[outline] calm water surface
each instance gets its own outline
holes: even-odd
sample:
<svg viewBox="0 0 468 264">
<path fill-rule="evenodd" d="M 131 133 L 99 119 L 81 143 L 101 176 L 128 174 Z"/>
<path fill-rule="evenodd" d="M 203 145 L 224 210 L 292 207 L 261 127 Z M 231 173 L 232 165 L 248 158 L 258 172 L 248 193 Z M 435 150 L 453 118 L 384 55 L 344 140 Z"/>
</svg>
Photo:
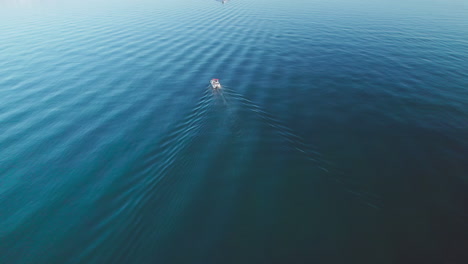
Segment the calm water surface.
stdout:
<svg viewBox="0 0 468 264">
<path fill-rule="evenodd" d="M 0 264 L 36 263 L 364 263 L 468 263 L 468 3 L 463 0 L 432 1 L 308 0 L 233 0 L 223 3 L 212 0 L 171 1 L 167 0 L 65 1 L 0 1 Z M 220 92 L 208 88 L 210 78 L 219 78 L 225 86 Z"/>
</svg>

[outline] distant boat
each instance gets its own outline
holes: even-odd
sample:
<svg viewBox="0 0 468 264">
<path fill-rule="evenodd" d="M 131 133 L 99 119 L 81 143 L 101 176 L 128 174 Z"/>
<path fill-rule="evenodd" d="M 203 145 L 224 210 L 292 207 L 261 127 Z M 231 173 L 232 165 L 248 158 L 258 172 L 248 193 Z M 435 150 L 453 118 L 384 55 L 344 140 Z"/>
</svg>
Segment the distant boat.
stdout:
<svg viewBox="0 0 468 264">
<path fill-rule="evenodd" d="M 213 89 L 221 89 L 221 85 L 219 81 L 219 79 L 212 79 L 210 82 Z"/>
</svg>

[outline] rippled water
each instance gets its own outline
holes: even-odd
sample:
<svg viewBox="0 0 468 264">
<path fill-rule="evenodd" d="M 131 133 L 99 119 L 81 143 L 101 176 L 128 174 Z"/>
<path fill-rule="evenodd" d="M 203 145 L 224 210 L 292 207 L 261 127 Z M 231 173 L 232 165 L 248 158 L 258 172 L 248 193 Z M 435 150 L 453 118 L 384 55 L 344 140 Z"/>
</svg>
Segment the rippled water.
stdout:
<svg viewBox="0 0 468 264">
<path fill-rule="evenodd" d="M 400 1 L 340 0 L 326 1 L 232 0 L 225 3 L 212 0 L 172 1 L 165 0 L 111 1 L 22 1 L 0 1 L 0 263 L 435 263 L 468 263 L 468 10 L 466 1 Z M 210 78 L 219 78 L 225 87 L 218 92 L 208 88 Z"/>
</svg>

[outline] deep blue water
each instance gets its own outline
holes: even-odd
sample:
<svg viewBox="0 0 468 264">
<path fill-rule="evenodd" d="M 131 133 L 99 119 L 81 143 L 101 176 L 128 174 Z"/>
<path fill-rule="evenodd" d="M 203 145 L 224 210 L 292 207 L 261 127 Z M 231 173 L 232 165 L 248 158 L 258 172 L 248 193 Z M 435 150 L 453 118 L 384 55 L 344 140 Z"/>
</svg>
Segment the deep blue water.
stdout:
<svg viewBox="0 0 468 264">
<path fill-rule="evenodd" d="M 468 263 L 468 2 L 461 0 L 432 1 L 306 0 L 232 0 L 223 4 L 213 0 L 171 1 L 167 0 L 65 1 L 0 1 L 0 263 L 204 263 Z M 224 87 L 220 92 L 208 88 L 210 78 L 219 78 Z"/>
</svg>

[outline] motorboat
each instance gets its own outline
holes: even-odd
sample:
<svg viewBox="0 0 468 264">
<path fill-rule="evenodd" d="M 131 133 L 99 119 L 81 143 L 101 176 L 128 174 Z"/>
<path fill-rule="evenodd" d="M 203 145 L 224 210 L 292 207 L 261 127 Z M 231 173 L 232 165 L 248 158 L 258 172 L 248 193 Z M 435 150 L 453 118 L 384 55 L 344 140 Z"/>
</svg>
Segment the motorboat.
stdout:
<svg viewBox="0 0 468 264">
<path fill-rule="evenodd" d="M 210 82 L 213 89 L 221 89 L 221 85 L 219 81 L 219 79 L 212 79 Z"/>
</svg>

